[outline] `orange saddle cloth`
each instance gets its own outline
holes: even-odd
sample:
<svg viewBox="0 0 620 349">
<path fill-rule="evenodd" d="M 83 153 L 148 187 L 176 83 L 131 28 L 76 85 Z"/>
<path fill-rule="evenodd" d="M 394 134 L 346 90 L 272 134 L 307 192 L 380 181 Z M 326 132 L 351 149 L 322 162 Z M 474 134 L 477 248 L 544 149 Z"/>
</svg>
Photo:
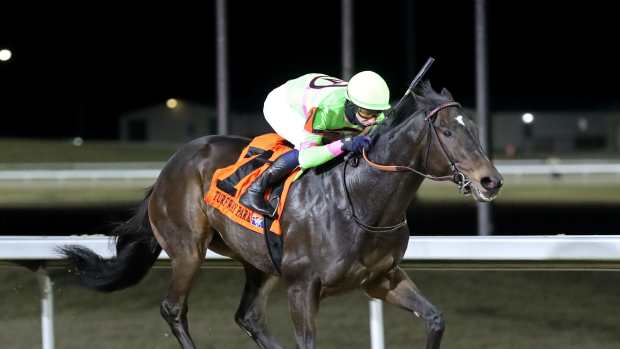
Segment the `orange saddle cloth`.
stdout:
<svg viewBox="0 0 620 349">
<path fill-rule="evenodd" d="M 256 178 L 266 170 L 281 155 L 293 149 L 287 141 L 275 133 L 269 133 L 255 138 L 245 147 L 236 163 L 227 167 L 216 170 L 214 174 L 208 191 L 205 195 L 204 199 L 207 204 L 215 208 L 230 219 L 248 229 L 261 234 L 268 230 L 276 235 L 281 236 L 280 219 L 283 213 L 285 200 L 291 184 L 297 177 L 300 168 L 295 169 L 280 186 L 267 190 L 266 198 L 275 208 L 277 205 L 277 213 L 274 219 L 265 219 L 262 214 L 255 212 L 239 203 L 239 199 Z"/>
</svg>

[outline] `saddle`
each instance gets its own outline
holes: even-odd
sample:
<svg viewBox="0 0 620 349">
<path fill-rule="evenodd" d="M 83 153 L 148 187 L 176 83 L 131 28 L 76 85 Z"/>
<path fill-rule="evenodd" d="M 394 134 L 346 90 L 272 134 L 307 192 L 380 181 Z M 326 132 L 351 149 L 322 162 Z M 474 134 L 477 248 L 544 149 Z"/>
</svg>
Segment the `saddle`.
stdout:
<svg viewBox="0 0 620 349">
<path fill-rule="evenodd" d="M 279 185 L 266 191 L 266 198 L 271 205 L 277 208 L 275 217 L 271 219 L 246 207 L 239 203 L 239 199 L 258 176 L 268 169 L 275 160 L 283 154 L 293 149 L 292 145 L 274 132 L 256 137 L 244 148 L 235 164 L 216 170 L 213 175 L 208 191 L 203 198 L 206 204 L 213 207 L 234 222 L 255 233 L 264 234 L 272 261 L 279 273 L 279 268 L 282 255 L 282 233 L 280 225 L 280 217 L 282 216 L 288 191 L 291 185 L 298 176 L 301 169 L 297 168 Z"/>
</svg>

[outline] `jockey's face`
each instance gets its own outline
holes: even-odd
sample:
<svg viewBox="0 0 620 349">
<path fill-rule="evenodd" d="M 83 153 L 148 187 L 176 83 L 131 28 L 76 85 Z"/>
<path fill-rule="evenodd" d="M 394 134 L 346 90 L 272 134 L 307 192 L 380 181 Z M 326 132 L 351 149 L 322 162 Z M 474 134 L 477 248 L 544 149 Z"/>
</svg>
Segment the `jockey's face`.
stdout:
<svg viewBox="0 0 620 349">
<path fill-rule="evenodd" d="M 375 124 L 380 111 L 378 111 L 370 110 L 362 108 L 358 108 L 356 115 L 357 120 L 362 124 L 365 126 L 369 126 Z"/>
</svg>

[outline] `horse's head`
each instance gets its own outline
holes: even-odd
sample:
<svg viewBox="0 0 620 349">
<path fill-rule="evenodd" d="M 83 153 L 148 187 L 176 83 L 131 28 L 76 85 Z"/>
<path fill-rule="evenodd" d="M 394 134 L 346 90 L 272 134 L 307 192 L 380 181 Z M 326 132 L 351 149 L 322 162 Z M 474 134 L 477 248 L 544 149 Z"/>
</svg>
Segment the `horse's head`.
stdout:
<svg viewBox="0 0 620 349">
<path fill-rule="evenodd" d="M 477 201 L 491 201 L 496 197 L 503 183 L 503 178 L 489 159 L 481 147 L 476 125 L 465 113 L 461 105 L 454 100 L 449 92 L 445 88 L 439 93 L 434 91 L 429 83 L 424 83 L 408 102 L 400 104 L 391 114 L 391 119 L 386 126 L 391 130 L 393 141 L 404 142 L 411 142 L 419 149 L 409 165 L 424 174 L 427 178 L 439 180 L 453 180 L 464 194 L 472 193 Z M 394 137 L 399 134 L 405 137 Z"/>
</svg>

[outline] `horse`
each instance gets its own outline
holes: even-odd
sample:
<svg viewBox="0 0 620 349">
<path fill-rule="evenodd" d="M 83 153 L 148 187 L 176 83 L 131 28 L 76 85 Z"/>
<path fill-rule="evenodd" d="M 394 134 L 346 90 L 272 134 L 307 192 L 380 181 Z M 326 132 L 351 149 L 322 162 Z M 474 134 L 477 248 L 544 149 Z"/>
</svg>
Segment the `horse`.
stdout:
<svg viewBox="0 0 620 349">
<path fill-rule="evenodd" d="M 321 299 L 360 288 L 368 295 L 404 309 L 425 321 L 427 349 L 439 349 L 445 326 L 443 315 L 426 297 L 399 266 L 411 236 L 404 216 L 424 178 L 453 182 L 465 194 L 470 194 L 478 201 L 491 201 L 497 196 L 503 183 L 502 177 L 480 146 L 475 124 L 463 113 L 463 109 L 446 89 L 437 92 L 426 82 L 403 103 L 389 111 L 388 118 L 371 132 L 372 146 L 362 157 L 356 154 L 307 172 L 291 185 L 281 223 L 284 245 L 280 272 L 274 267 L 263 237 L 236 224 L 215 209 L 205 204 L 203 199 L 215 170 L 233 164 L 250 140 L 242 137 L 213 135 L 202 137 L 184 145 L 169 159 L 132 218 L 118 226 L 112 233 L 116 238 L 116 257 L 106 261 L 89 249 L 78 246 L 63 246 L 61 251 L 77 271 L 82 285 L 105 293 L 129 287 L 139 282 L 152 266 L 163 248 L 170 257 L 171 277 L 168 291 L 160 306 L 161 313 L 182 348 L 196 348 L 188 329 L 188 295 L 208 249 L 240 262 L 245 272 L 246 280 L 241 300 L 235 315 L 235 322 L 262 348 L 277 349 L 282 347 L 267 329 L 265 314 L 268 295 L 277 282 L 283 282 L 286 289 L 298 349 L 315 348 L 315 322 Z"/>
</svg>

